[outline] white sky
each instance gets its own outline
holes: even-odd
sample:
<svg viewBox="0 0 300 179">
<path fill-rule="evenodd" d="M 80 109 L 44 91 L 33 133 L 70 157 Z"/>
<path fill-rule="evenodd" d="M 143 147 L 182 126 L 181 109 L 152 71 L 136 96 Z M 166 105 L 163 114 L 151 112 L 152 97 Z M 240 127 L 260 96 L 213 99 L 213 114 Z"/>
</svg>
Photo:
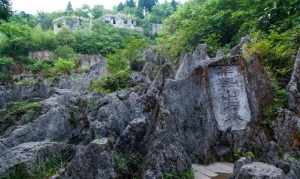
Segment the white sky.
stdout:
<svg viewBox="0 0 300 179">
<path fill-rule="evenodd" d="M 25 12 L 34 14 L 40 11 L 47 12 L 55 11 L 60 10 L 65 10 L 66 7 L 69 1 L 71 1 L 72 4 L 74 9 L 81 7 L 83 4 L 87 4 L 91 6 L 98 5 L 98 4 L 103 5 L 107 9 L 112 9 L 112 7 L 120 3 L 120 2 L 124 2 L 125 0 L 11 0 L 13 9 L 15 11 L 25 11 Z M 181 0 L 181 2 L 185 1 L 186 0 Z M 162 2 L 165 0 L 159 0 Z"/>
</svg>

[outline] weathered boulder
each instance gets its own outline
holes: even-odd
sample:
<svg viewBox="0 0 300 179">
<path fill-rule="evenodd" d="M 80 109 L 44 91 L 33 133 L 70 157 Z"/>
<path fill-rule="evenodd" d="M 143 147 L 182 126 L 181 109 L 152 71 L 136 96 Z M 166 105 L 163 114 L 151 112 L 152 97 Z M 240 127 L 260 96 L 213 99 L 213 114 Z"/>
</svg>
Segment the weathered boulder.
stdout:
<svg viewBox="0 0 300 179">
<path fill-rule="evenodd" d="M 48 81 L 44 80 L 36 80 L 28 81 L 24 80 L 17 83 L 13 85 L 1 86 L 0 87 L 0 108 L 1 108 L 11 101 L 17 101 L 26 100 L 31 99 L 29 100 L 36 99 L 45 99 L 51 96 L 53 92 L 53 88 L 51 88 L 50 84 Z"/>
<path fill-rule="evenodd" d="M 300 118 L 296 116 L 294 112 L 293 112 L 286 109 L 281 111 L 280 111 L 278 116 L 276 120 L 273 123 L 274 136 L 279 146 L 283 149 L 287 151 L 294 149 L 295 150 L 299 150 L 300 148 Z"/>
<path fill-rule="evenodd" d="M 134 151 L 141 151 L 142 149 L 140 145 L 141 145 L 144 139 L 144 137 L 146 133 L 146 126 L 147 124 L 145 118 L 138 118 L 133 120 L 132 120 L 123 132 L 116 143 L 114 148 L 119 151 L 123 151 L 127 152 Z"/>
<path fill-rule="evenodd" d="M 30 52 L 29 54 L 29 58 L 36 60 L 42 60 L 47 61 L 52 60 L 54 56 L 55 56 L 53 52 L 45 50 L 44 51 L 40 51 Z"/>
<path fill-rule="evenodd" d="M 288 85 L 288 95 L 289 105 L 289 109 L 296 113 L 298 115 L 300 115 L 300 49 L 299 49 L 295 62 L 294 70 L 290 81 Z"/>
<path fill-rule="evenodd" d="M 61 175 L 55 178 L 67 179 L 76 179 L 80 178 L 89 179 L 111 179 L 116 177 L 116 172 L 114 168 L 112 153 L 109 149 L 110 149 L 110 145 L 107 138 L 104 138 L 100 140 L 95 140 L 86 146 L 79 147 L 74 158 L 71 162 L 67 167 L 64 172 L 60 174 Z"/>
<path fill-rule="evenodd" d="M 267 164 L 259 162 L 254 162 L 252 163 L 246 164 L 242 166 L 241 166 L 239 170 L 235 170 L 234 173 L 233 179 L 286 179 L 286 177 L 283 171 L 280 169 L 274 166 Z"/>
<path fill-rule="evenodd" d="M 160 70 L 160 67 L 167 63 L 167 59 L 163 56 L 155 51 L 153 48 L 148 48 L 144 53 L 144 57 L 145 64 L 143 68 L 142 73 L 143 74 L 151 81 L 153 81 L 156 77 Z"/>
<path fill-rule="evenodd" d="M 161 177 L 164 172 L 182 172 L 187 167 L 191 165 L 190 161 L 203 163 L 216 160 L 231 151 L 244 147 L 248 147 L 249 141 L 252 141 L 253 132 L 256 128 L 255 123 L 262 120 L 262 113 L 264 106 L 268 105 L 272 100 L 270 83 L 265 72 L 259 62 L 259 58 L 254 56 L 246 60 L 239 53 L 225 56 L 219 55 L 215 58 L 209 58 L 206 52 L 206 45 L 200 45 L 193 53 L 185 56 L 182 61 L 177 73 L 175 80 L 170 79 L 167 75 L 158 75 L 149 88 L 145 96 L 148 96 L 146 109 L 151 109 L 150 122 L 148 130 L 150 134 L 146 136 L 148 142 L 146 144 L 147 150 L 145 169 L 146 173 L 151 173 L 152 178 Z M 178 168 L 166 163 L 172 163 L 174 158 L 177 158 Z M 171 151 L 166 151 L 171 145 L 174 149 Z M 172 155 L 172 151 L 176 151 L 176 155 Z M 218 146 L 222 147 L 222 151 Z"/>
<path fill-rule="evenodd" d="M 137 118 L 143 117 L 143 110 L 141 101 L 140 97 L 137 93 L 128 91 L 121 91 L 102 97 L 98 95 L 92 95 L 89 97 L 88 118 L 90 122 L 91 129 L 92 135 L 97 138 L 108 137 L 114 137 L 116 138 L 121 135 L 121 134 L 131 121 Z"/>
<path fill-rule="evenodd" d="M 0 178 L 4 177 L 13 176 L 16 178 L 26 178 L 34 177 L 35 173 L 40 171 L 45 162 L 52 160 L 57 160 L 56 162 L 60 161 L 60 162 L 69 160 L 72 156 L 74 152 L 73 146 L 62 143 L 44 142 L 30 142 L 28 143 L 24 143 L 12 148 L 4 153 L 2 152 L 0 156 Z"/>
<path fill-rule="evenodd" d="M 290 179 L 299 179 L 300 177 L 300 162 L 299 160 L 291 159 L 293 160 L 289 160 L 290 171 L 287 174 L 287 178 Z"/>
<path fill-rule="evenodd" d="M 30 123 L 22 126 L 20 126 L 11 132 L 0 138 L 0 155 L 5 149 L 9 150 L 9 148 L 16 146 L 22 143 L 42 141 L 46 140 L 51 141 L 69 142 L 74 143 L 81 138 L 82 131 L 87 127 L 86 124 L 85 110 L 84 102 L 82 105 L 79 98 L 70 94 L 68 95 L 57 95 L 50 98 L 42 102 L 42 110 L 41 114 L 37 119 Z"/>
<path fill-rule="evenodd" d="M 88 88 L 89 88 L 91 82 L 104 76 L 107 72 L 107 66 L 106 61 L 103 57 L 99 56 L 95 57 L 92 58 L 96 58 L 96 59 L 89 63 L 90 66 L 88 67 L 86 72 L 82 74 L 74 73 L 70 75 L 66 75 L 59 78 L 54 85 L 58 88 L 65 89 L 71 89 L 73 92 L 86 93 Z M 86 62 L 81 62 L 84 63 Z"/>
</svg>

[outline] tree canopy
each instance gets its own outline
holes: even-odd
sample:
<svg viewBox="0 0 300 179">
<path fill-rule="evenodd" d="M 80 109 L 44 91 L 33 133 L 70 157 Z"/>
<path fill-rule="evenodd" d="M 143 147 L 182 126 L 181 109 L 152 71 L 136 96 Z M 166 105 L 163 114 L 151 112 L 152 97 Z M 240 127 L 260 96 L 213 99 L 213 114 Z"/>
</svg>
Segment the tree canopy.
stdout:
<svg viewBox="0 0 300 179">
<path fill-rule="evenodd" d="M 8 20 L 9 16 L 10 18 L 11 12 L 11 8 L 10 1 L 8 0 L 0 0 L 0 20 Z"/>
</svg>

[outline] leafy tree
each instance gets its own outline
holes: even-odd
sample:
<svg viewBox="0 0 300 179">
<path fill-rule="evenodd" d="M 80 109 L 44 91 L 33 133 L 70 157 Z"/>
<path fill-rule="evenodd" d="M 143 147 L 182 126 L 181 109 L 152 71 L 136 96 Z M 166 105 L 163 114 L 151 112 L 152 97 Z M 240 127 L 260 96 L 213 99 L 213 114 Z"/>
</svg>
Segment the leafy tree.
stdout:
<svg viewBox="0 0 300 179">
<path fill-rule="evenodd" d="M 174 7 L 172 8 L 176 10 L 177 8 L 178 2 L 177 4 L 176 0 L 172 0 L 171 2 L 171 6 Z"/>
<path fill-rule="evenodd" d="M 124 5 L 121 1 L 121 3 L 119 3 L 117 7 L 117 11 L 122 11 L 124 9 Z"/>
<path fill-rule="evenodd" d="M 5 38 L 5 43 L 4 43 L 0 45 L 2 48 L 0 49 L 0 53 L 13 57 L 17 57 L 20 55 L 27 55 L 30 50 L 32 49 L 31 36 L 31 28 L 27 25 L 22 24 L 15 22 L 8 22 L 0 24 L 0 33 L 2 33 Z"/>
<path fill-rule="evenodd" d="M 73 14 L 74 10 L 71 2 L 69 1 L 67 5 L 67 7 L 65 11 L 65 13 L 69 15 L 72 14 Z"/>
<path fill-rule="evenodd" d="M 56 48 L 57 44 L 57 40 L 53 31 L 47 30 L 49 31 L 44 31 L 39 25 L 31 30 L 31 37 L 32 49 L 35 50 L 53 50 Z"/>
<path fill-rule="evenodd" d="M 92 14 L 95 19 L 100 18 L 102 15 L 103 17 L 104 11 L 104 7 L 101 5 L 97 5 L 93 7 L 91 11 Z"/>
<path fill-rule="evenodd" d="M 37 20 L 38 24 L 42 27 L 43 30 L 48 30 L 52 28 L 52 22 L 53 20 L 51 16 L 50 15 L 50 14 L 42 12 L 39 12 L 37 15 Z"/>
<path fill-rule="evenodd" d="M 9 18 L 10 23 L 11 22 L 13 21 L 21 24 L 25 24 L 31 27 L 35 27 L 36 26 L 38 22 L 37 23 L 37 18 L 33 15 L 25 13 L 27 12 L 22 11 L 20 12 L 18 12 L 13 15 Z"/>
<path fill-rule="evenodd" d="M 75 14 L 78 16 L 87 18 L 91 18 L 90 17 L 92 14 L 90 6 L 86 4 L 84 4 L 81 8 L 77 9 L 76 10 Z"/>
<path fill-rule="evenodd" d="M 5 20 L 6 22 L 11 15 L 11 10 L 10 1 L 8 0 L 0 0 L 0 20 Z"/>
<path fill-rule="evenodd" d="M 134 0 L 127 0 L 125 4 L 125 6 L 132 8 L 134 8 L 136 6 Z"/>
<path fill-rule="evenodd" d="M 74 34 L 72 33 L 73 32 L 67 29 L 62 29 L 56 36 L 57 41 L 59 46 L 70 46 L 70 47 L 76 43 L 76 40 Z"/>
<path fill-rule="evenodd" d="M 162 23 L 164 19 L 165 19 L 172 14 L 175 10 L 172 5 L 172 4 L 168 2 L 164 2 L 166 3 L 158 4 L 152 8 L 152 11 L 148 14 L 147 14 L 146 18 L 152 23 Z"/>
<path fill-rule="evenodd" d="M 146 11 L 147 12 L 151 11 L 153 7 L 157 4 L 158 0 L 139 0 L 138 3 L 139 8 L 140 8 Z"/>
</svg>

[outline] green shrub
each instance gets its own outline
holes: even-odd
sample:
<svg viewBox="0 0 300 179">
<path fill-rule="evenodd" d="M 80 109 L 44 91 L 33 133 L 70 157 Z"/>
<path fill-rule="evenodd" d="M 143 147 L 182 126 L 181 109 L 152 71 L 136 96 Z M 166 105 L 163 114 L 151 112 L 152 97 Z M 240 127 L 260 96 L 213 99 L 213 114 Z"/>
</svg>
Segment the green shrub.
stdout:
<svg viewBox="0 0 300 179">
<path fill-rule="evenodd" d="M 44 31 L 39 25 L 31 30 L 31 40 L 33 45 L 33 49 L 37 51 L 38 50 L 54 50 L 57 45 L 57 40 L 55 35 L 53 31 L 47 30 L 49 31 Z"/>
<path fill-rule="evenodd" d="M 28 66 L 29 70 L 33 73 L 35 74 L 40 73 L 47 73 L 49 70 L 53 65 L 51 61 L 36 60 L 32 60 L 32 63 L 29 65 Z"/>
<path fill-rule="evenodd" d="M 194 179 L 194 175 L 192 169 L 188 169 L 190 170 L 187 170 L 181 173 L 167 173 L 163 175 L 162 179 Z"/>
<path fill-rule="evenodd" d="M 127 71 L 121 71 L 117 73 L 109 76 L 104 77 L 99 80 L 94 81 L 91 83 L 90 90 L 95 92 L 102 93 L 109 93 L 122 89 L 129 87 L 129 85 L 130 73 Z"/>
<path fill-rule="evenodd" d="M 11 73 L 10 69 L 11 65 L 15 64 L 14 63 L 13 59 L 8 57 L 0 57 L 0 81 L 6 81 L 10 79 L 10 73 Z"/>
<path fill-rule="evenodd" d="M 56 57 L 57 58 L 70 59 L 75 60 L 76 58 L 76 54 L 74 50 L 70 47 L 66 46 L 61 46 L 57 48 L 54 52 L 54 53 Z"/>
<path fill-rule="evenodd" d="M 123 70 L 123 71 L 128 69 L 139 63 L 140 61 L 143 50 L 148 46 L 150 42 L 147 39 L 138 37 L 130 37 L 132 38 L 127 38 L 124 43 L 126 47 L 116 50 L 116 53 L 108 55 L 107 57 L 108 65 L 108 70 L 113 74 Z"/>
<path fill-rule="evenodd" d="M 59 47 L 60 46 L 67 46 L 71 47 L 75 42 L 76 44 L 76 40 L 73 32 L 67 29 L 65 29 L 61 30 L 58 34 L 57 32 L 56 39 Z"/>
<path fill-rule="evenodd" d="M 241 150 L 236 150 L 238 151 L 234 151 L 234 155 L 233 158 L 234 156 L 233 160 L 234 158 L 233 162 L 234 161 L 238 160 L 243 157 L 250 158 L 254 159 L 255 158 L 255 154 L 254 153 L 250 151 L 246 152 L 242 152 Z"/>
<path fill-rule="evenodd" d="M 75 60 L 71 60 L 59 58 L 59 59 L 55 61 L 52 69 L 54 73 L 59 74 L 70 74 L 70 73 L 76 66 L 75 62 L 73 61 Z"/>
<path fill-rule="evenodd" d="M 119 174 L 118 178 L 138 178 L 139 176 L 139 169 L 141 169 L 142 157 L 138 154 L 114 154 L 113 157 L 114 162 L 117 170 L 118 176 Z"/>
</svg>

